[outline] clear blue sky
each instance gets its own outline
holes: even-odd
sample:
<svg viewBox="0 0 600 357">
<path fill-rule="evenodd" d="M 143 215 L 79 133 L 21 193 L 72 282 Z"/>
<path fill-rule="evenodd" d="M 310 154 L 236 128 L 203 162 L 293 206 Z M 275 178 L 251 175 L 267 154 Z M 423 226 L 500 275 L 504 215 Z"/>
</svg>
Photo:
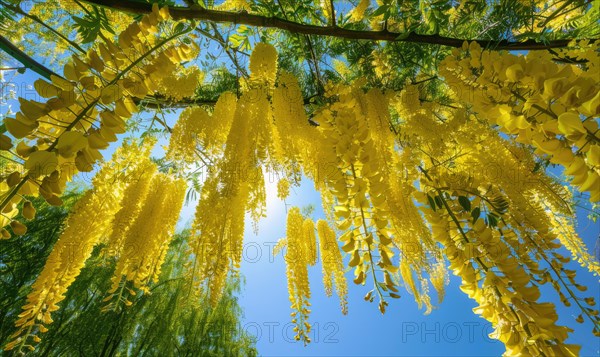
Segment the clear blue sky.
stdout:
<svg viewBox="0 0 600 357">
<path fill-rule="evenodd" d="M 285 235 L 286 210 L 284 203 L 276 198 L 275 181 L 266 176 L 268 197 L 267 217 L 260 222 L 259 235 L 254 235 L 248 217 L 244 248 L 244 259 L 241 269 L 247 281 L 239 299 L 245 314 L 241 328 L 257 337 L 257 347 L 260 354 L 266 356 L 321 356 L 325 355 L 356 356 L 499 356 L 504 350 L 504 345 L 486 336 L 492 331 L 490 324 L 470 311 L 476 305 L 458 289 L 459 281 L 452 274 L 444 302 L 428 316 L 419 311 L 413 297 L 402 289 L 402 299 L 391 302 L 385 315 L 380 314 L 375 303 L 365 302 L 362 298 L 371 286 L 355 286 L 352 282 L 352 272 L 347 273 L 349 285 L 349 313 L 346 317 L 341 314 L 337 297 L 327 298 L 322 287 L 320 262 L 309 270 L 313 306 L 310 321 L 313 325 L 312 343 L 306 347 L 293 339 L 284 261 L 282 255 L 272 256 L 272 248 L 276 241 Z M 551 301 L 557 305 L 561 323 L 575 329 L 568 342 L 582 345 L 582 356 L 600 356 L 600 340 L 591 334 L 591 323 L 577 324 L 573 319 L 579 314 L 575 308 L 565 308 L 550 288 L 545 290 L 549 293 L 542 295 L 541 301 Z M 319 195 L 315 192 L 310 181 L 305 180 L 300 188 L 295 188 L 286 203 L 302 207 L 313 203 L 317 207 L 313 219 L 322 218 Z M 600 234 L 600 226 L 587 221 L 585 210 L 578 210 L 579 223 L 578 232 L 592 251 Z M 574 263 L 568 268 L 577 270 L 579 283 L 586 285 L 590 288 L 585 296 L 594 296 L 600 301 L 600 287 L 597 279 Z M 34 91 L 26 88 L 38 77 L 29 71 L 25 75 L 5 76 L 21 94 L 34 96 Z M 180 226 L 188 224 L 195 209 L 191 204 L 182 211 Z M 104 154 L 108 158 L 117 144 L 113 144 Z M 18 103 L 11 101 L 13 111 L 18 110 Z M 172 115 L 167 119 L 172 126 L 176 118 Z M 157 145 L 156 154 L 160 153 L 159 145 L 165 145 L 164 140 Z M 3 114 L 7 108 L 5 104 L 0 109 Z"/>
<path fill-rule="evenodd" d="M 312 298 L 312 313 L 310 319 L 314 326 L 313 343 L 306 347 L 293 339 L 285 271 L 285 264 L 281 254 L 274 258 L 271 254 L 273 244 L 285 234 L 285 204 L 277 199 L 275 185 L 269 185 L 267 217 L 260 223 L 258 235 L 254 235 L 250 226 L 246 231 L 242 271 L 246 277 L 246 286 L 240 300 L 245 312 L 244 327 L 248 332 L 257 334 L 257 348 L 263 356 L 317 356 L 328 355 L 351 356 L 499 356 L 504 350 L 503 344 L 487 337 L 493 330 L 488 322 L 474 314 L 471 309 L 477 305 L 459 290 L 460 280 L 452 275 L 444 302 L 428 316 L 419 311 L 413 297 L 404 290 L 400 300 L 392 301 L 385 315 L 380 314 L 375 303 L 367 303 L 361 298 L 373 287 L 353 285 L 353 272 L 347 273 L 349 285 L 349 313 L 346 317 L 341 314 L 336 296 L 329 298 L 325 296 L 321 276 L 320 262 L 309 270 Z M 582 356 L 595 356 L 600 354 L 599 340 L 591 334 L 592 324 L 577 324 L 574 320 L 578 313 L 574 308 L 565 308 L 556 297 L 552 289 L 546 289 L 549 293 L 542 296 L 541 300 L 554 302 L 558 307 L 561 323 L 575 329 L 569 341 L 583 346 Z M 304 181 L 303 185 L 292 194 L 287 203 L 301 207 L 311 203 L 318 208 L 314 218 L 322 218 L 319 196 L 314 190 L 310 181 Z M 581 223 L 578 232 L 583 236 L 588 246 L 593 247 L 600 232 L 599 225 L 588 224 L 585 211 L 580 211 Z M 586 296 L 600 296 L 598 280 L 575 264 L 569 268 L 578 270 L 579 281 L 590 288 Z"/>
</svg>

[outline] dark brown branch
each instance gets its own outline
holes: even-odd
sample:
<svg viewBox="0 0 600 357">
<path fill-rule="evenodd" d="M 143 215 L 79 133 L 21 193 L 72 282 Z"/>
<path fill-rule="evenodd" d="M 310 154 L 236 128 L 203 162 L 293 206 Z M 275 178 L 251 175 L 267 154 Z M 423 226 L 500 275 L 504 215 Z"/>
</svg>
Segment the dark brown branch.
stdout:
<svg viewBox="0 0 600 357">
<path fill-rule="evenodd" d="M 170 109 L 183 108 L 190 106 L 198 106 L 200 105 L 213 106 L 216 104 L 217 100 L 199 98 L 183 98 L 178 100 L 174 100 L 170 98 L 166 97 L 162 94 L 156 94 L 153 96 L 149 96 L 141 100 L 136 99 L 136 104 L 141 104 L 145 108 L 151 109 L 166 108 Z M 317 95 L 313 95 L 303 100 L 303 104 L 306 105 L 311 104 L 311 100 Z"/>
<path fill-rule="evenodd" d="M 353 40 L 390 41 L 440 45 L 459 48 L 467 41 L 476 41 L 481 47 L 496 50 L 542 50 L 553 48 L 566 47 L 572 39 L 565 39 L 549 41 L 543 44 L 532 39 L 521 42 L 515 42 L 504 40 L 497 41 L 464 39 L 451 38 L 437 35 L 424 35 L 413 33 L 406 34 L 386 31 L 359 31 L 330 26 L 320 26 L 298 23 L 280 18 L 251 14 L 244 11 L 238 12 L 230 12 L 204 9 L 198 6 L 193 7 L 170 7 L 169 11 L 174 20 L 187 19 L 194 19 L 215 22 L 229 23 L 270 28 L 276 28 L 294 33 L 334 37 Z M 87 3 L 134 14 L 145 14 L 151 12 L 151 4 L 125 0 L 85 0 Z M 592 43 L 598 39 L 589 39 Z"/>
<path fill-rule="evenodd" d="M 204 105 L 213 106 L 216 104 L 216 100 L 197 99 L 191 98 L 185 98 L 178 100 L 174 100 L 167 98 L 160 94 L 157 94 L 152 97 L 147 97 L 142 100 L 138 100 L 136 104 L 141 104 L 145 108 L 151 109 L 166 108 L 172 109 L 179 108 L 184 108 L 189 106 L 200 105 Z"/>
</svg>

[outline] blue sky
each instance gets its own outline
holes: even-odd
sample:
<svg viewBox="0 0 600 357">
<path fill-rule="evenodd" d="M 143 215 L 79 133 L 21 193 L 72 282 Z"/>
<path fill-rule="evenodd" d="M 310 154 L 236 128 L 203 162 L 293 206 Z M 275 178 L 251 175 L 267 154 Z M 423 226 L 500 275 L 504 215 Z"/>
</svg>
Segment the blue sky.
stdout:
<svg viewBox="0 0 600 357">
<path fill-rule="evenodd" d="M 337 297 L 326 298 L 321 280 L 321 264 L 308 268 L 312 294 L 312 313 L 309 321 L 313 324 L 312 343 L 305 347 L 293 338 L 284 261 L 282 255 L 272 256 L 272 248 L 276 241 L 285 235 L 286 205 L 276 197 L 275 181 L 267 177 L 267 217 L 260 222 L 258 235 L 253 234 L 248 216 L 244 248 L 244 257 L 241 270 L 247 282 L 239 299 L 245 314 L 241 328 L 256 336 L 259 354 L 266 356 L 320 356 L 324 355 L 359 356 L 498 356 L 504 351 L 503 345 L 487 336 L 493 330 L 488 322 L 474 314 L 471 310 L 476 305 L 458 289 L 459 281 L 452 274 L 444 302 L 426 316 L 418 309 L 413 297 L 404 290 L 400 291 L 403 298 L 391 302 L 384 317 L 379 313 L 376 303 L 365 302 L 362 298 L 371 286 L 355 286 L 352 282 L 352 272 L 347 273 L 349 288 L 349 313 L 346 317 L 341 314 Z M 591 323 L 577 324 L 573 319 L 579 314 L 575 308 L 565 308 L 551 289 L 546 289 L 540 300 L 554 302 L 558 308 L 560 323 L 575 329 L 568 342 L 582 344 L 582 356 L 600 356 L 599 340 L 591 334 Z M 323 218 L 319 195 L 315 192 L 310 181 L 305 180 L 300 187 L 294 187 L 286 204 L 302 207 L 312 203 L 315 207 L 314 219 Z M 587 220 L 585 211 L 580 209 L 578 213 L 579 223 L 578 232 L 592 251 L 600 234 L 600 226 Z M 572 262 L 568 268 L 577 270 L 579 283 L 590 287 L 584 296 L 600 296 L 599 280 Z M 18 94 L 27 96 L 35 93 L 27 88 L 37 77 L 29 71 L 25 75 L 5 76 L 18 90 Z M 189 223 L 194 211 L 193 204 L 183 208 L 180 227 Z M 114 144 L 105 153 L 107 158 L 118 144 Z M 166 145 L 166 141 L 161 141 L 154 153 L 160 154 L 160 145 Z M 168 120 L 171 126 L 176 119 L 174 115 L 169 115 Z M 18 103 L 11 101 L 13 111 L 18 110 Z M 0 113 L 4 113 L 8 107 L 4 104 L 0 109 Z"/>
<path fill-rule="evenodd" d="M 273 258 L 271 254 L 272 246 L 279 238 L 285 235 L 285 204 L 277 199 L 275 185 L 268 185 L 267 217 L 261 221 L 258 235 L 254 235 L 250 226 L 246 231 L 243 262 L 241 268 L 246 278 L 246 286 L 240 300 L 246 315 L 242 326 L 249 332 L 257 334 L 257 348 L 263 356 L 319 356 L 323 355 L 362 356 L 498 356 L 505 350 L 502 344 L 487 337 L 493 330 L 488 322 L 474 314 L 471 309 L 477 305 L 459 290 L 460 280 L 452 275 L 444 302 L 426 316 L 419 310 L 413 297 L 404 290 L 400 300 L 391 301 L 385 316 L 380 314 L 375 303 L 365 302 L 362 298 L 371 288 L 368 282 L 365 287 L 352 284 L 352 272 L 347 273 L 349 285 L 349 312 L 346 317 L 341 314 L 337 297 L 326 298 L 321 280 L 320 262 L 309 270 L 312 310 L 310 320 L 314 326 L 314 342 L 307 346 L 293 340 L 284 261 L 281 254 Z M 574 320 L 578 313 L 574 308 L 564 308 L 551 289 L 540 300 L 553 302 L 557 305 L 561 323 L 575 329 L 569 341 L 583 345 L 582 356 L 595 356 L 599 354 L 600 346 L 597 339 L 591 334 L 592 324 L 577 324 Z M 310 181 L 305 180 L 300 188 L 295 189 L 286 203 L 301 207 L 313 203 L 318 209 L 313 218 L 323 218 L 319 195 L 315 192 Z M 589 247 L 593 247 L 600 232 L 600 226 L 587 222 L 585 211 L 580 210 L 581 223 L 578 231 L 583 237 Z M 579 282 L 590 287 L 586 295 L 599 297 L 600 293 L 597 279 L 576 264 L 569 264 L 578 271 Z"/>
</svg>

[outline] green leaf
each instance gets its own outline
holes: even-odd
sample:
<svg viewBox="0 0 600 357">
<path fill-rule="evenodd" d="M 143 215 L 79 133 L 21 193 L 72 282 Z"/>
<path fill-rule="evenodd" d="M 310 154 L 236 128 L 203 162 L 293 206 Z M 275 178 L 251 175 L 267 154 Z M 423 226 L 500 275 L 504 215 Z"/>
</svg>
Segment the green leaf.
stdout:
<svg viewBox="0 0 600 357">
<path fill-rule="evenodd" d="M 93 7 L 93 12 L 88 12 L 83 18 L 76 16 L 71 16 L 75 23 L 74 27 L 82 38 L 81 43 L 89 43 L 95 41 L 102 29 L 103 29 L 113 34 L 115 33 L 111 26 L 107 16 L 105 10 L 97 7 Z"/>
<path fill-rule="evenodd" d="M 476 208 L 472 210 L 471 215 L 473 219 L 472 223 L 474 224 L 480 216 L 481 211 L 479 207 L 476 207 Z"/>
<path fill-rule="evenodd" d="M 435 196 L 435 202 L 439 208 L 442 208 L 443 206 L 443 202 L 442 197 L 439 196 Z"/>
<path fill-rule="evenodd" d="M 427 198 L 430 205 L 434 212 L 435 210 L 436 212 L 436 205 L 434 199 L 428 194 L 427 193 Z"/>
<path fill-rule="evenodd" d="M 173 29 L 174 34 L 175 33 L 178 33 L 183 32 L 185 28 L 185 24 L 182 22 L 178 22 Z"/>
<path fill-rule="evenodd" d="M 471 203 L 469 199 L 465 196 L 459 196 L 458 199 L 459 203 L 464 210 L 467 211 L 471 211 Z"/>
<path fill-rule="evenodd" d="M 372 16 L 375 17 L 382 15 L 387 14 L 389 9 L 390 9 L 390 5 L 383 5 L 373 12 Z"/>
<path fill-rule="evenodd" d="M 397 40 L 402 40 L 406 39 L 410 36 L 413 31 L 407 31 L 401 34 L 396 37 Z"/>
<path fill-rule="evenodd" d="M 492 213 L 487 214 L 486 223 L 489 227 L 496 227 L 498 222 L 498 216 L 497 216 Z"/>
</svg>

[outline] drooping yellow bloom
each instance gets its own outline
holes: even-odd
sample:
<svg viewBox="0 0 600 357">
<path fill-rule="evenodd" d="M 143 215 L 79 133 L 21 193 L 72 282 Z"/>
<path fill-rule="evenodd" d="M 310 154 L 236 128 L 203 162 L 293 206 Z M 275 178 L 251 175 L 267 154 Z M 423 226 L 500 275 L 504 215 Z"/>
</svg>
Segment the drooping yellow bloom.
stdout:
<svg viewBox="0 0 600 357">
<path fill-rule="evenodd" d="M 317 251 L 317 241 L 315 231 L 315 225 L 311 218 L 306 218 L 303 223 L 302 227 L 304 236 L 303 235 L 304 253 L 307 263 L 312 266 L 316 264 L 318 256 Z"/>
<path fill-rule="evenodd" d="M 304 219 L 297 207 L 292 207 L 288 212 L 286 233 L 287 249 L 285 254 L 286 268 L 288 284 L 289 297 L 292 304 L 292 321 L 296 326 L 294 330 L 296 331 L 295 340 L 302 340 L 305 344 L 310 342 L 309 334 L 311 330 L 311 326 L 308 322 L 308 317 L 310 313 L 310 291 L 307 266 L 309 262 L 306 252 L 306 248 L 304 226 Z"/>
<path fill-rule="evenodd" d="M 251 9 L 250 3 L 246 0 L 227 0 L 217 7 L 218 10 L 228 11 L 237 10 L 243 10 L 250 11 Z"/>
<path fill-rule="evenodd" d="M 285 200 L 289 195 L 290 191 L 290 185 L 289 181 L 285 178 L 283 178 L 278 181 L 277 186 L 277 195 L 281 200 Z"/>
<path fill-rule="evenodd" d="M 156 165 L 151 162 L 148 158 L 142 158 L 137 170 L 131 173 L 131 182 L 124 191 L 123 196 L 122 206 L 115 216 L 112 223 L 112 231 L 106 242 L 107 246 L 106 251 L 109 256 L 118 256 L 123 250 L 123 245 L 126 238 L 132 225 L 136 220 L 142 208 L 143 204 L 150 189 L 150 184 L 156 171 Z"/>
<path fill-rule="evenodd" d="M 344 275 L 344 266 L 342 258 L 336 238 L 335 233 L 324 220 L 317 221 L 317 227 L 319 239 L 319 245 L 323 276 L 323 282 L 327 296 L 331 296 L 332 292 L 332 280 L 335 285 L 336 292 L 340 300 L 341 309 L 343 314 L 347 314 L 347 286 L 346 279 Z"/>
<path fill-rule="evenodd" d="M 500 339 L 507 346 L 507 354 L 534 354 L 541 351 L 549 355 L 560 355 L 576 347 L 564 343 L 569 329 L 556 324 L 556 319 L 550 318 L 537 326 L 535 331 L 524 327 L 528 321 L 538 321 L 538 310 L 543 305 L 547 314 L 555 314 L 553 305 L 539 302 L 540 292 L 537 286 L 530 283 L 533 277 L 542 282 L 552 282 L 562 300 L 566 301 L 563 291 L 558 282 L 569 277 L 559 260 L 547 254 L 558 246 L 553 243 L 557 236 L 551 231 L 552 224 L 542 204 L 550 204 L 555 212 L 569 211 L 563 188 L 554 184 L 545 176 L 533 171 L 535 161 L 530 152 L 501 138 L 491 128 L 469 119 L 463 109 L 450 112 L 423 103 L 413 112 L 406 111 L 402 97 L 397 108 L 406 122 L 402 126 L 406 136 L 418 138 L 426 158 L 435 157 L 437 161 L 420 160 L 419 168 L 421 172 L 420 191 L 413 194 L 431 227 L 432 235 L 443 247 L 453 273 L 462 279 L 461 289 L 481 306 L 473 310 L 492 323 L 496 330 L 492 337 Z M 541 260 L 553 266 L 558 276 L 551 276 L 541 269 L 539 262 L 530 258 L 531 250 L 542 256 Z M 414 286 L 412 273 L 401 265 L 401 275 L 410 286 Z M 537 334 L 552 335 L 556 342 L 550 343 Z M 446 156 L 451 159 L 452 165 L 443 165 Z M 439 277 L 431 280 L 436 286 L 441 281 Z M 486 150 L 480 149 L 479 142 L 485 142 Z M 438 141 L 443 134 L 444 141 Z"/>
<path fill-rule="evenodd" d="M 123 296 L 123 288 L 127 281 L 131 281 L 134 287 L 143 290 L 147 290 L 147 286 L 151 281 L 156 279 L 164 258 L 165 250 L 172 237 L 183 202 L 186 186 L 183 180 L 170 178 L 167 174 L 158 173 L 153 176 L 148 193 L 136 219 L 131 225 L 124 240 L 122 251 L 116 266 L 109 298 L 115 299 L 114 304 L 119 304 Z"/>
<path fill-rule="evenodd" d="M 358 22 L 364 19 L 365 13 L 370 4 L 370 0 L 361 0 L 357 6 L 350 12 L 350 17 L 351 21 Z"/>
<path fill-rule="evenodd" d="M 173 160 L 182 160 L 186 162 L 191 162 L 196 161 L 198 153 L 197 151 L 198 139 L 202 126 L 202 122 L 208 121 L 208 115 L 204 109 L 197 107 L 190 108 L 186 108 L 181 114 L 175 125 L 171 134 L 167 157 Z"/>
<path fill-rule="evenodd" d="M 72 212 L 67 219 L 64 230 L 58 240 L 48 258 L 44 268 L 32 286 L 32 291 L 27 298 L 27 304 L 23 306 L 23 310 L 16 324 L 19 329 L 13 340 L 7 345 L 6 349 L 20 348 L 26 345 L 32 345 L 32 339 L 36 339 L 37 333 L 45 331 L 48 324 L 52 323 L 51 313 L 59 308 L 57 304 L 64 299 L 66 291 L 79 274 L 86 261 L 90 257 L 92 250 L 110 230 L 113 216 L 120 209 L 123 190 L 130 180 L 124 172 L 131 170 L 135 171 L 135 165 L 140 151 L 136 145 L 125 145 L 114 153 L 112 160 L 104 164 L 93 180 L 94 188 L 86 192 L 74 207 Z"/>
<path fill-rule="evenodd" d="M 278 58 L 276 49 L 271 45 L 264 43 L 257 43 L 251 55 L 249 67 L 251 76 L 251 80 L 260 82 L 263 81 L 272 86 L 275 82 L 277 71 L 277 60 Z"/>
<path fill-rule="evenodd" d="M 197 66 L 186 68 L 184 68 L 175 75 L 173 76 L 165 76 L 160 79 L 159 87 L 159 91 L 166 94 L 170 98 L 176 101 L 180 101 L 184 98 L 192 98 L 198 85 L 202 82 L 204 75 Z"/>
</svg>

